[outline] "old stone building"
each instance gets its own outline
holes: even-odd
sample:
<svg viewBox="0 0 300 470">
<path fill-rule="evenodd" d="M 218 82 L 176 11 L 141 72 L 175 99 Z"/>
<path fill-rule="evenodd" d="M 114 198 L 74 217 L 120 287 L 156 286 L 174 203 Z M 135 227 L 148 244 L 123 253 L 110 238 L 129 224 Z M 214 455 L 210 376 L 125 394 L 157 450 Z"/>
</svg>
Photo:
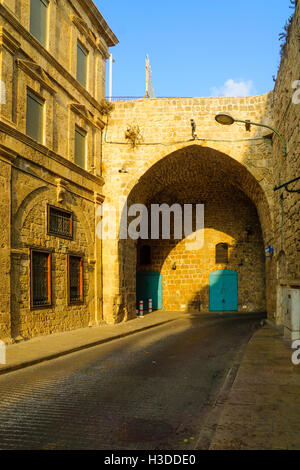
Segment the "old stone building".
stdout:
<svg viewBox="0 0 300 470">
<path fill-rule="evenodd" d="M 100 104 L 105 92 L 105 67 L 109 47 L 118 43 L 116 38 L 91 0 L 62 1 L 50 0 L 0 0 L 0 75 L 3 93 L 0 109 L 0 218 L 1 222 L 0 237 L 0 338 L 7 340 L 18 337 L 24 338 L 82 327 L 99 322 L 102 318 L 101 255 L 101 242 L 95 236 L 96 210 L 103 200 L 101 168 L 101 142 L 104 123 Z"/>
<path fill-rule="evenodd" d="M 52 0 L 0 0 L 1 29 L 0 70 L 6 93 L 1 105 L 0 133 L 0 196 L 1 200 L 0 257 L 0 338 L 7 341 L 20 336 L 24 338 L 106 322 L 115 323 L 136 317 L 136 302 L 153 297 L 154 308 L 189 312 L 228 311 L 250 312 L 267 311 L 270 319 L 279 324 L 284 324 L 286 337 L 299 337 L 299 295 L 300 291 L 299 268 L 299 194 L 295 191 L 297 182 L 283 185 L 299 176 L 299 100 L 294 99 L 300 76 L 299 1 L 293 19 L 274 91 L 261 96 L 236 98 L 190 98 L 148 99 L 115 102 L 111 116 L 104 116 L 101 101 L 104 96 L 105 66 L 109 48 L 118 42 L 91 0 L 58 1 Z M 132 204 L 142 204 L 150 210 L 153 205 L 179 206 L 183 213 L 185 205 L 204 205 L 203 246 L 191 250 L 189 236 L 178 239 L 173 235 L 169 239 L 145 237 L 134 239 L 123 236 L 133 219 Z M 106 237 L 99 227 L 101 203 L 115 208 L 118 221 L 114 237 Z M 263 124 L 267 127 L 236 123 L 224 127 L 214 119 L 220 112 L 229 113 L 236 119 Z"/>
</svg>

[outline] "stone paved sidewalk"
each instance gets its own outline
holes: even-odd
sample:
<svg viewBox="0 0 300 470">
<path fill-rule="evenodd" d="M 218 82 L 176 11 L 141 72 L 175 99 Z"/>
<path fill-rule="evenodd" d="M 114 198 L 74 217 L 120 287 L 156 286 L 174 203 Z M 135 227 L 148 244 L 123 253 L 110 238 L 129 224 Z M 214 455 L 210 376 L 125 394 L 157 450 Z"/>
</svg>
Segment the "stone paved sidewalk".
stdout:
<svg viewBox="0 0 300 470">
<path fill-rule="evenodd" d="M 275 329 L 267 325 L 254 334 L 247 347 L 238 372 L 223 409 L 213 438 L 210 446 L 210 450 L 244 450 L 248 449 L 259 450 L 280 450 L 284 449 L 293 450 L 300 450 L 300 366 L 293 365 L 291 359 L 293 351 L 289 343 L 284 341 L 281 334 Z"/>
<path fill-rule="evenodd" d="M 105 324 L 95 327 L 86 328 L 44 336 L 40 336 L 27 341 L 13 344 L 6 347 L 6 365 L 0 364 L 0 375 L 41 362 L 59 357 L 64 355 L 123 337 L 169 322 L 173 321 L 187 314 L 175 312 L 167 312 L 157 311 L 149 315 L 126 322 L 115 325 L 109 325 Z"/>
</svg>

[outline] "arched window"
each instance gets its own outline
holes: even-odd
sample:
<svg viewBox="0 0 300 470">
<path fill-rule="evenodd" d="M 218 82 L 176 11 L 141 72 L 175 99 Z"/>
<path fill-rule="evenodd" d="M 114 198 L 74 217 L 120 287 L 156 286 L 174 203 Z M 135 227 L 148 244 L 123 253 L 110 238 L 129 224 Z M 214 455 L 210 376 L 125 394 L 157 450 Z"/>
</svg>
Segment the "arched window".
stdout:
<svg viewBox="0 0 300 470">
<path fill-rule="evenodd" d="M 151 247 L 148 245 L 142 245 L 140 249 L 140 265 L 151 265 Z"/>
<path fill-rule="evenodd" d="M 226 243 L 220 243 L 216 245 L 215 260 L 216 264 L 227 264 L 228 262 L 228 244 Z"/>
</svg>

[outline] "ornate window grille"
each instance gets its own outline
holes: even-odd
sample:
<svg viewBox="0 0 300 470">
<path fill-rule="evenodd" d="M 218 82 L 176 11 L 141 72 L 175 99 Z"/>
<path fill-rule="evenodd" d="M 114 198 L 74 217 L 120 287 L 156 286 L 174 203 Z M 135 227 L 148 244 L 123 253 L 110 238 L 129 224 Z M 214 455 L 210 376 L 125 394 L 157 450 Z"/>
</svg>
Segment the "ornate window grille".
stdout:
<svg viewBox="0 0 300 470">
<path fill-rule="evenodd" d="M 48 206 L 48 233 L 54 235 L 59 236 L 65 238 L 73 238 L 73 226 L 72 213 L 52 206 Z"/>
</svg>

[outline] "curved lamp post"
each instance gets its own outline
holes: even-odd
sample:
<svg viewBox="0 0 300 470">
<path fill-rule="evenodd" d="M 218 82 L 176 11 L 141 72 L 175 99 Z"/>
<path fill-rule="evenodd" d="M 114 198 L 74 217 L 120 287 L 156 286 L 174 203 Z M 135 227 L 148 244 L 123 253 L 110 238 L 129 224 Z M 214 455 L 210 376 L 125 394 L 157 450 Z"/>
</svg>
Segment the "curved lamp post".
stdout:
<svg viewBox="0 0 300 470">
<path fill-rule="evenodd" d="M 215 116 L 215 120 L 220 124 L 225 125 L 231 125 L 236 122 L 245 123 L 246 127 L 246 130 L 250 130 L 250 126 L 253 125 L 266 128 L 269 129 L 276 134 L 279 138 L 283 147 L 284 155 L 285 157 L 287 154 L 287 147 L 285 142 L 283 138 L 276 129 L 275 129 L 270 126 L 264 124 L 248 121 L 250 120 L 242 120 L 233 118 L 229 113 L 220 113 Z"/>
</svg>

